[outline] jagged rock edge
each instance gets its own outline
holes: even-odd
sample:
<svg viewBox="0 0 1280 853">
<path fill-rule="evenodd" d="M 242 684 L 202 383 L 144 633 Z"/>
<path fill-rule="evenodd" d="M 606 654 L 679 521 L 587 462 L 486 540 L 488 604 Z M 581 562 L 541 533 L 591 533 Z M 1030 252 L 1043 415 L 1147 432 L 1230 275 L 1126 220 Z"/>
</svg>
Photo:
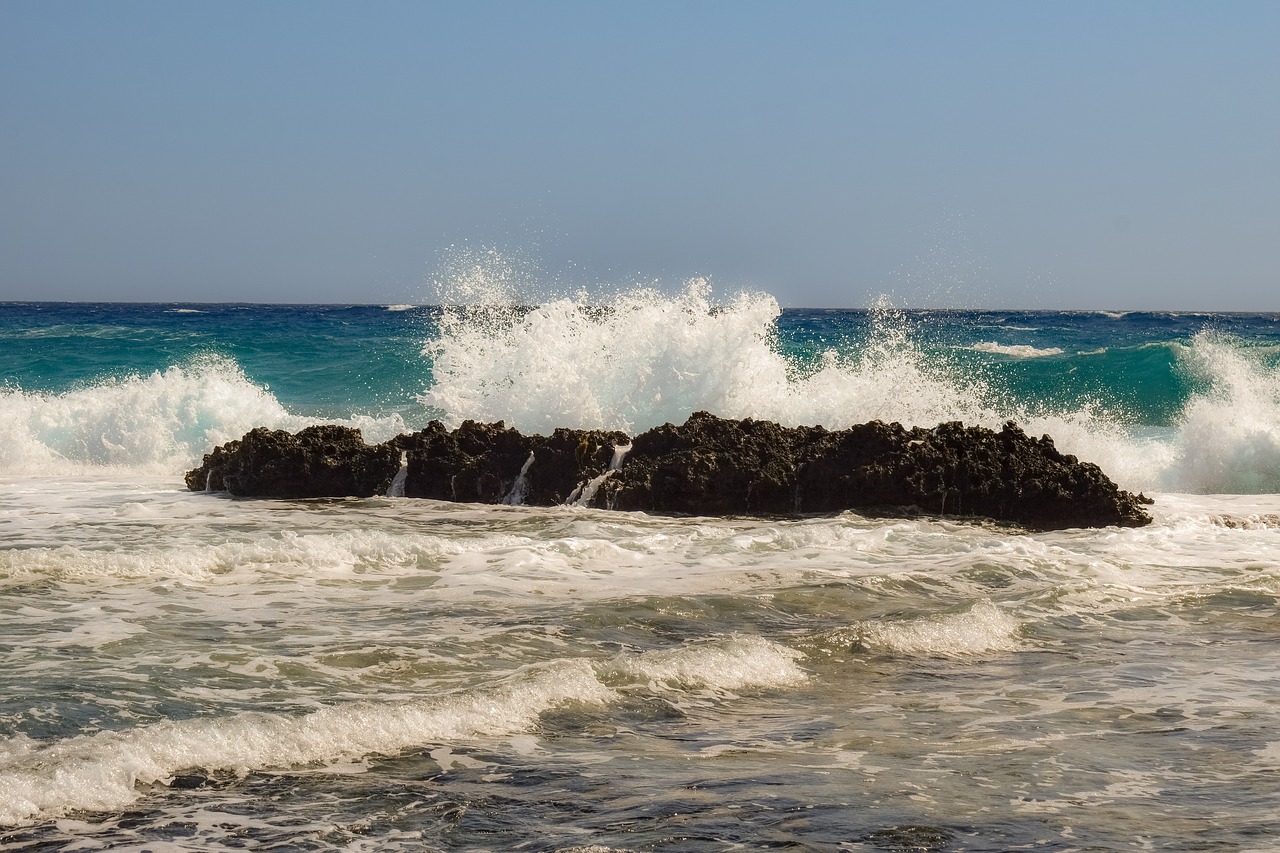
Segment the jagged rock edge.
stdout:
<svg viewBox="0 0 1280 853">
<path fill-rule="evenodd" d="M 770 421 L 724 419 L 698 411 L 682 425 L 665 424 L 632 437 L 617 431 L 556 429 L 550 436 L 524 435 L 504 424 L 467 421 L 452 431 L 436 420 L 420 431 L 367 446 L 358 429 L 330 425 L 309 427 L 295 434 L 259 428 L 210 452 L 185 478 L 189 489 L 225 491 L 241 497 L 367 497 L 384 494 L 407 458 L 404 496 L 493 504 L 511 501 L 546 507 L 578 500 L 592 507 L 668 514 L 786 516 L 859 512 L 908 511 L 937 516 L 989 518 L 1034 529 L 1145 525 L 1152 520 L 1142 507 L 1151 500 L 1119 489 L 1097 466 L 1059 452 L 1050 437 L 1032 438 L 1011 421 L 999 431 L 949 421 L 927 430 L 874 421 L 834 432 L 819 427 L 785 427 Z M 617 448 L 630 445 L 620 466 Z"/>
</svg>

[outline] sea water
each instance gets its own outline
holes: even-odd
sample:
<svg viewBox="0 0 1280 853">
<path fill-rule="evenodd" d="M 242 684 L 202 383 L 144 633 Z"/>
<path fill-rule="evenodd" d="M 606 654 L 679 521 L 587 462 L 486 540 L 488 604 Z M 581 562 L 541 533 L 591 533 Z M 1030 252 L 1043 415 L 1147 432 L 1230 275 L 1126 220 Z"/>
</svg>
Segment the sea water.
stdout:
<svg viewBox="0 0 1280 853">
<path fill-rule="evenodd" d="M 529 302 L 491 293 L 442 307 L 351 306 L 0 304 L 0 850 L 967 850 L 1277 850 L 1280 835 L 1280 315 L 780 309 L 769 294 L 722 294 L 694 281 L 674 295 L 643 289 Z M 185 491 L 181 475 L 212 447 L 259 425 L 293 430 L 318 421 L 358 426 L 372 442 L 440 420 L 502 420 L 529 433 L 565 426 L 641 430 L 700 411 L 838 428 L 875 418 L 928 427 L 951 419 L 997 427 L 1010 418 L 1156 499 L 1150 527 L 1037 533 L 955 518 L 678 518 L 567 507 L 484 506 L 403 499 L 256 501 Z"/>
</svg>

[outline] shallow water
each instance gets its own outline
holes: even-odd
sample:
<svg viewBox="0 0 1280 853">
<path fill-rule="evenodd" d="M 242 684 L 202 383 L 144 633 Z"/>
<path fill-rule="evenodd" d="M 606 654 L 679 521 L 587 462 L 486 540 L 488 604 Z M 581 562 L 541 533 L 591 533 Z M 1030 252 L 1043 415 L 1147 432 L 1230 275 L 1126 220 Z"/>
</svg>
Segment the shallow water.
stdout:
<svg viewBox="0 0 1280 853">
<path fill-rule="evenodd" d="M 183 492 L 164 481 L 5 479 L 0 604 L 7 628 L 1 658 L 0 838 L 6 849 L 76 845 L 410 849 L 725 849 L 735 845 L 821 849 L 1266 849 L 1278 843 L 1280 740 L 1276 740 L 1280 498 L 1159 496 L 1153 527 L 1035 534 L 954 521 L 835 518 L 784 521 L 672 519 L 564 508 L 483 507 L 410 500 L 259 502 Z"/>
</svg>

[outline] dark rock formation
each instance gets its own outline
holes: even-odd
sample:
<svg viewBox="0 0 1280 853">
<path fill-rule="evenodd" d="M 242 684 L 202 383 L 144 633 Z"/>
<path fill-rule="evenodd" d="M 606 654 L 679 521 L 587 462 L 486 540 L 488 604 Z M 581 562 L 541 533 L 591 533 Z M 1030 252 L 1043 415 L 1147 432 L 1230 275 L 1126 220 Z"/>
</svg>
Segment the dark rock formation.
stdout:
<svg viewBox="0 0 1280 853">
<path fill-rule="evenodd" d="M 629 447 L 625 433 L 558 429 L 550 436 L 526 436 L 502 424 L 467 422 L 452 432 L 436 421 L 421 431 L 375 447 L 366 446 L 357 430 L 314 426 L 295 435 L 259 429 L 206 455 L 203 466 L 187 474 L 187 486 L 249 496 L 294 497 L 382 494 L 394 478 L 401 452 L 408 455 L 404 496 L 456 501 L 549 506 L 579 500 L 588 505 L 613 509 L 701 515 L 783 515 L 831 513 L 847 510 L 986 517 L 1040 529 L 1107 525 L 1140 526 L 1152 520 L 1140 506 L 1148 499 L 1119 490 L 1096 466 L 1059 453 L 1049 437 L 1031 438 L 1011 422 L 999 432 L 950 422 L 928 429 L 873 422 L 834 432 L 818 427 L 787 428 L 768 421 L 732 421 L 697 412 L 683 426 L 665 425 L 636 436 Z"/>
<path fill-rule="evenodd" d="M 1140 505 L 1148 499 L 1119 490 L 1096 466 L 1059 453 L 1049 437 L 1033 439 L 1011 422 L 999 432 L 952 422 L 928 430 L 875 421 L 835 432 L 816 427 L 787 428 L 765 421 L 730 421 L 699 412 L 678 428 L 669 424 L 637 436 L 623 468 L 601 486 L 596 503 L 618 509 L 701 514 L 767 514 L 830 513 L 845 510 L 911 510 L 937 515 L 981 516 L 1039 528 L 1147 525 L 1151 519 Z"/>
<path fill-rule="evenodd" d="M 367 446 L 359 429 L 326 425 L 308 427 L 295 434 L 260 427 L 204 456 L 202 466 L 187 473 L 186 484 L 192 490 L 227 491 L 237 496 L 291 498 L 314 497 L 365 497 L 385 493 L 400 467 L 400 450 L 391 444 Z"/>
<path fill-rule="evenodd" d="M 466 420 L 457 430 L 451 431 L 435 420 L 423 431 L 394 439 L 397 446 L 408 452 L 408 468 L 404 496 L 487 503 L 516 503 L 545 506 L 566 503 L 587 482 L 605 472 L 613 458 L 615 446 L 628 443 L 626 433 L 558 429 L 550 436 L 526 436 L 500 422 L 489 425 Z"/>
</svg>

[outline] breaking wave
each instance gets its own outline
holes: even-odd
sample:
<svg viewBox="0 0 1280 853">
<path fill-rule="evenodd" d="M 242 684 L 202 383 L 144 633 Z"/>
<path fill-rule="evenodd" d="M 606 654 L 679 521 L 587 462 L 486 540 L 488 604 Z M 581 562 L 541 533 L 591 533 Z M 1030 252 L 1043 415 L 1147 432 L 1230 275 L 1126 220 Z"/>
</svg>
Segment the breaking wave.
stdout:
<svg viewBox="0 0 1280 853">
<path fill-rule="evenodd" d="M 970 349 L 977 352 L 1004 355 L 1020 358 L 1036 358 L 1060 355 L 1064 352 L 1060 347 L 1037 348 L 1027 345 L 1003 345 L 992 341 L 975 343 Z"/>
<path fill-rule="evenodd" d="M 1178 361 L 1197 387 L 1170 426 L 1148 427 L 1122 412 L 1089 400 L 1069 408 L 1034 399 L 1015 399 L 985 374 L 922 347 L 907 316 L 882 304 L 872 313 L 868 338 L 858 347 L 830 347 L 806 365 L 784 353 L 778 339 L 779 303 L 768 294 L 740 293 L 717 305 L 705 280 L 693 280 L 675 297 L 642 288 L 623 293 L 601 306 L 580 296 L 555 299 L 535 307 L 522 307 L 509 292 L 479 293 L 479 301 L 445 308 L 438 333 L 423 350 L 433 363 L 433 383 L 420 398 L 454 427 L 465 419 L 504 421 L 524 431 L 546 433 L 557 427 L 620 429 L 633 433 L 704 410 L 723 416 L 842 428 L 874 418 L 927 428 L 952 419 L 996 428 L 1012 418 L 1031 434 L 1051 434 L 1061 450 L 1097 464 L 1124 487 L 1137 490 L 1258 492 L 1280 490 L 1280 380 L 1266 362 L 1235 342 L 1204 332 L 1175 348 Z M 1028 358 L 1063 354 L 1059 348 L 988 347 L 992 350 Z"/>
<path fill-rule="evenodd" d="M 276 768 L 327 766 L 396 754 L 413 747 L 490 741 L 535 728 L 542 713 L 569 704 L 606 706 L 621 695 L 603 680 L 620 676 L 719 691 L 792 686 L 805 679 L 794 662 L 799 654 L 761 638 L 730 638 L 623 657 L 601 665 L 579 657 L 525 667 L 502 681 L 431 699 L 337 703 L 303 714 L 257 712 L 158 722 L 120 731 L 106 731 L 44 743 L 20 735 L 0 742 L 0 826 L 77 811 L 115 811 L 138 799 L 147 785 L 168 785 L 178 774 L 195 770 L 245 774 Z"/>
<path fill-rule="evenodd" d="M 956 348 L 931 342 L 920 319 L 880 303 L 848 334 L 840 328 L 806 350 L 780 331 L 781 310 L 774 296 L 747 292 L 716 300 L 706 280 L 693 280 L 673 296 L 645 286 L 623 291 L 600 303 L 578 294 L 527 304 L 501 274 L 488 281 L 481 266 L 470 272 L 444 307 L 413 314 L 423 330 L 420 406 L 416 411 L 407 391 L 399 411 L 439 417 L 452 427 L 467 419 L 505 422 L 526 432 L 548 433 L 558 427 L 621 429 L 631 434 L 705 410 L 721 416 L 840 428 L 875 419 L 925 427 L 956 420 L 996 428 L 1013 419 L 1032 435 L 1051 434 L 1061 450 L 1095 463 L 1126 489 L 1202 493 L 1280 492 L 1280 382 L 1275 351 L 1212 332 L 1129 347 L 1114 361 L 1046 345 L 1038 348 L 986 343 Z M 58 391 L 0 390 L 0 475 L 72 475 L 88 471 L 118 471 L 172 476 L 197 463 L 203 453 L 258 426 L 294 430 L 319 422 L 356 426 L 373 442 L 423 426 L 399 414 L 373 415 L 354 405 L 348 417 L 329 420 L 296 413 L 228 358 L 205 356 L 159 370 Z M 1119 391 L 1109 396 L 1050 399 L 1076 369 Z M 361 387 L 323 389 L 331 400 L 382 398 L 378 375 L 360 375 Z M 1009 391 L 1007 370 L 1041 371 L 1033 390 Z M 403 388 L 404 378 L 380 377 L 387 389 Z M 1134 413 L 1160 410 L 1157 424 Z"/>
<path fill-rule="evenodd" d="M 184 366 L 175 366 L 147 375 L 134 375 L 60 393 L 27 392 L 19 389 L 0 389 L 0 474 L 70 475 L 99 469 L 151 474 L 172 474 L 195 464 L 211 447 L 237 438 L 257 426 L 296 431 L 319 420 L 292 414 L 264 387 L 250 381 L 232 359 L 206 356 Z M 378 418 L 357 415 L 340 422 L 363 429 L 367 440 L 384 440 L 404 430 L 403 421 L 397 416 Z"/>
</svg>

